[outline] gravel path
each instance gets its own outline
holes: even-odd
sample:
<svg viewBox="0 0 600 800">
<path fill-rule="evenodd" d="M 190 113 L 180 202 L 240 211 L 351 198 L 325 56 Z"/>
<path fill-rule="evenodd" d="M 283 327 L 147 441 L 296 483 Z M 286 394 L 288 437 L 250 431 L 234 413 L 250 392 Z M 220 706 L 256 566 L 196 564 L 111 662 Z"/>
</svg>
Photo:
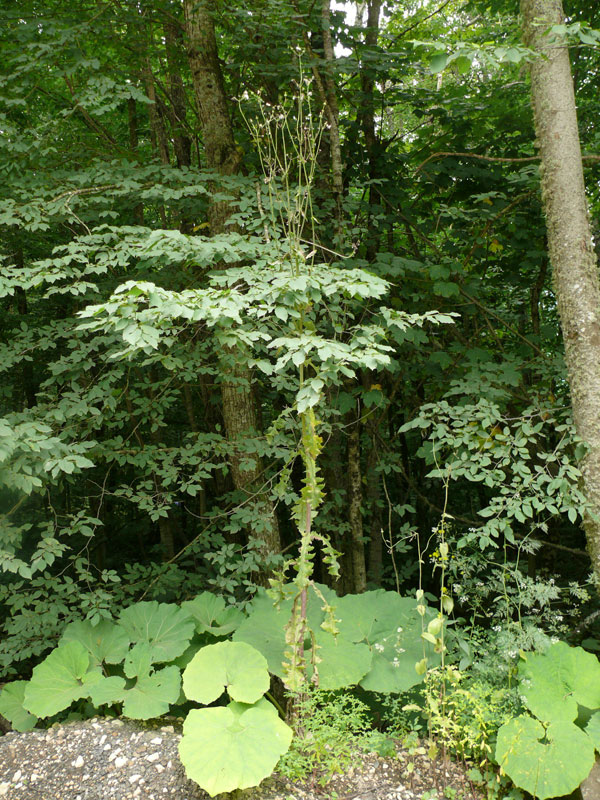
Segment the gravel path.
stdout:
<svg viewBox="0 0 600 800">
<path fill-rule="evenodd" d="M 171 724 L 149 730 L 134 722 L 99 718 L 56 726 L 49 730 L 36 730 L 22 734 L 11 732 L 0 738 L 0 798 L 7 800 L 143 800 L 204 800 L 208 797 L 196 784 L 188 780 L 178 758 L 177 747 L 181 736 Z M 419 800 L 425 790 L 436 789 L 440 798 L 446 785 L 455 788 L 461 798 L 473 797 L 472 791 L 461 769 L 455 765 L 432 762 L 422 753 L 400 751 L 397 759 L 382 759 L 372 755 L 359 758 L 355 766 L 343 775 L 335 776 L 325 788 L 308 783 L 292 784 L 277 778 L 271 778 L 249 793 L 253 800 L 324 800 L 336 797 L 340 800 Z"/>
</svg>

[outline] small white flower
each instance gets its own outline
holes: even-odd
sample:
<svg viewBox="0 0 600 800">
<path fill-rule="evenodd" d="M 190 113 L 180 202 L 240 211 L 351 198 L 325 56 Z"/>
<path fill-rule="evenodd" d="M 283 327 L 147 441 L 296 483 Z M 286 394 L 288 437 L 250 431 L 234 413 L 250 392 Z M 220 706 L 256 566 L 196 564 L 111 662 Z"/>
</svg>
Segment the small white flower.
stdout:
<svg viewBox="0 0 600 800">
<path fill-rule="evenodd" d="M 374 646 L 375 650 L 379 652 L 383 652 L 384 651 L 384 647 L 382 644 L 378 643 L 377 642 Z"/>
<path fill-rule="evenodd" d="M 397 629 L 397 633 L 402 633 L 403 629 L 402 627 L 398 627 Z"/>
</svg>

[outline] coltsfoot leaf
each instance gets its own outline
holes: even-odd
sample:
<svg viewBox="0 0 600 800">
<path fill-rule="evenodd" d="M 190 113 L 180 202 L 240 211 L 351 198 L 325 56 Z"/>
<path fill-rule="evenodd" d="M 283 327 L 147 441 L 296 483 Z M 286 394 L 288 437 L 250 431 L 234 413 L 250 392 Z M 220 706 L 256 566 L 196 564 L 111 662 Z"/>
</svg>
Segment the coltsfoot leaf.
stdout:
<svg viewBox="0 0 600 800">
<path fill-rule="evenodd" d="M 96 664 L 103 662 L 111 664 L 118 664 L 125 658 L 130 644 L 130 639 L 124 628 L 107 620 L 100 621 L 96 626 L 92 626 L 91 622 L 82 620 L 73 622 L 66 626 L 60 641 L 60 645 L 72 641 L 78 641 L 87 649 Z"/>
<path fill-rule="evenodd" d="M 179 746 L 179 754 L 188 776 L 197 783 L 212 797 L 220 793 L 256 786 L 273 771 L 279 759 L 288 750 L 292 737 L 292 730 L 279 718 L 275 709 L 266 699 L 262 698 L 254 706 L 231 702 L 228 706 L 190 711 L 183 727 L 183 736 Z"/>
<path fill-rule="evenodd" d="M 570 721 L 554 721 L 545 726 L 533 717 L 522 715 L 511 720 L 499 729 L 496 748 L 496 760 L 515 784 L 540 800 L 571 794 L 589 774 L 594 763 L 594 746 L 588 735 Z"/>
<path fill-rule="evenodd" d="M 23 706 L 24 696 L 28 681 L 14 681 L 4 686 L 0 695 L 0 714 L 9 720 L 14 730 L 21 732 L 25 732 L 34 728 L 37 721 L 37 717 L 29 713 Z"/>
<path fill-rule="evenodd" d="M 103 680 L 102 672 L 95 667 L 90 671 L 90 654 L 84 646 L 75 640 L 57 647 L 45 660 L 34 668 L 32 677 L 25 689 L 24 706 L 30 712 L 40 717 L 51 716 L 67 708 L 75 701 L 88 696 L 92 685 Z"/>
<path fill-rule="evenodd" d="M 526 654 L 526 660 L 519 666 L 520 684 L 520 692 L 531 712 L 541 720 L 546 721 L 556 720 L 573 721 L 578 716 L 578 704 L 592 710 L 600 707 L 600 664 L 597 657 L 580 647 L 571 647 L 563 642 L 555 642 L 545 652 Z"/>
<path fill-rule="evenodd" d="M 194 633 L 195 624 L 188 614 L 175 605 L 152 601 L 137 603 L 124 610 L 120 617 L 120 623 L 129 636 L 131 641 L 137 643 L 145 643 L 149 645 L 152 663 L 159 663 L 171 661 L 185 651 Z"/>
<path fill-rule="evenodd" d="M 203 647 L 193 658 L 183 673 L 183 689 L 187 698 L 207 705 L 219 698 L 225 689 L 233 700 L 244 703 L 254 703 L 268 690 L 270 682 L 266 658 L 257 650 L 244 642 L 222 642 Z"/>
<path fill-rule="evenodd" d="M 160 716 L 168 712 L 170 705 L 177 702 L 180 694 L 181 678 L 179 670 L 176 666 L 167 666 L 152 674 L 139 677 L 135 685 L 124 692 L 123 715 L 133 719 L 149 719 Z"/>
</svg>

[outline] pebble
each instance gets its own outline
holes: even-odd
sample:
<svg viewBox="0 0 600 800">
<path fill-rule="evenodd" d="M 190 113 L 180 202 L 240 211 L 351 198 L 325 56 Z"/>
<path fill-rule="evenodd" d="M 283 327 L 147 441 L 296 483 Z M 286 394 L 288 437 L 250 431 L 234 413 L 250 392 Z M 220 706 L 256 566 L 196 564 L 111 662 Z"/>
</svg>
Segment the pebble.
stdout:
<svg viewBox="0 0 600 800">
<path fill-rule="evenodd" d="M 156 752 L 145 757 L 145 760 L 152 763 L 160 758 L 160 753 Z"/>
<path fill-rule="evenodd" d="M 82 756 L 78 756 L 76 760 L 72 762 L 72 766 L 76 768 L 80 768 L 84 766 L 84 760 Z"/>
<path fill-rule="evenodd" d="M 114 766 L 118 768 L 120 768 L 127 764 L 127 758 L 120 756 L 114 759 Z"/>
<path fill-rule="evenodd" d="M 141 777 L 141 775 L 137 774 L 135 774 L 131 776 L 128 778 L 130 784 L 136 783 Z"/>
<path fill-rule="evenodd" d="M 10 783 L 4 782 L 0 784 L 0 796 L 6 796 L 10 787 Z"/>
</svg>

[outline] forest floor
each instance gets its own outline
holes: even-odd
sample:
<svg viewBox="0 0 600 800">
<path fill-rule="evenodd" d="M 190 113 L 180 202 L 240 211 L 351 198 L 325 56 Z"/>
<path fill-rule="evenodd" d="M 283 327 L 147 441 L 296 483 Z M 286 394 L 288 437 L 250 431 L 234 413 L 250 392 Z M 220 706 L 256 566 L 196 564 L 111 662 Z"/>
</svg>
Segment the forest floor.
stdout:
<svg viewBox="0 0 600 800">
<path fill-rule="evenodd" d="M 0 738 L 0 797 L 9 800 L 160 800 L 204 800 L 208 797 L 196 784 L 187 779 L 177 754 L 177 748 L 181 735 L 172 724 L 152 728 L 129 721 L 96 718 L 54 726 L 48 730 L 36 730 L 26 733 L 10 732 Z M 477 800 L 481 798 L 467 778 L 463 766 L 447 761 L 429 758 L 425 748 L 415 747 L 406 750 L 399 746 L 397 758 L 382 758 L 375 755 L 358 756 L 351 767 L 342 774 L 335 775 L 325 787 L 317 781 L 291 781 L 274 776 L 243 796 L 249 800 L 417 800 L 439 798 L 451 800 Z"/>
</svg>

